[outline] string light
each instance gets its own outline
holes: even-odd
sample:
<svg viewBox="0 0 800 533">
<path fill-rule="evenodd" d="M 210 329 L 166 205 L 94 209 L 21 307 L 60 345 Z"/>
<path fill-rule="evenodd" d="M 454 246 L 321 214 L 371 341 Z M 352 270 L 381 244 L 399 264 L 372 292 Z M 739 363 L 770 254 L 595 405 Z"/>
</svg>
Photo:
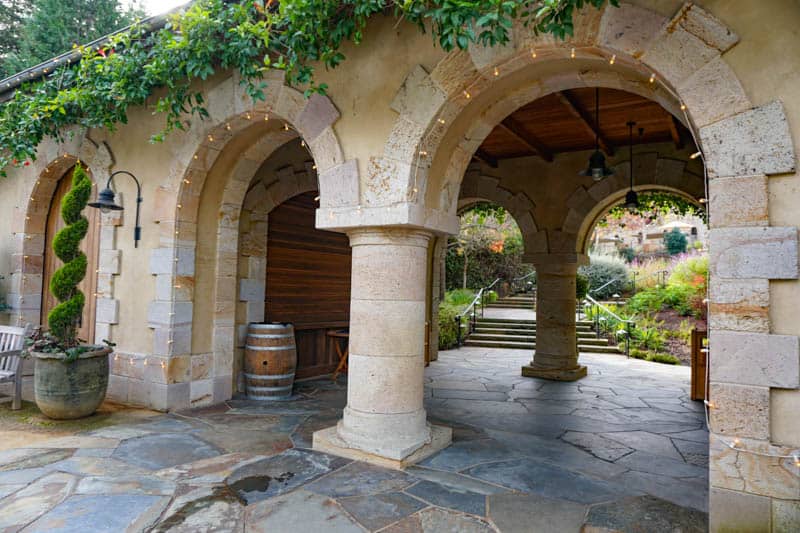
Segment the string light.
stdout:
<svg viewBox="0 0 800 533">
<path fill-rule="evenodd" d="M 702 154 L 702 152 L 701 151 L 697 151 L 689 156 L 691 160 L 692 159 L 693 160 L 701 156 Z"/>
<path fill-rule="evenodd" d="M 537 54 L 535 49 L 531 49 L 531 56 L 534 60 L 535 59 L 537 58 Z"/>
<path fill-rule="evenodd" d="M 571 50 L 570 56 L 573 60 L 576 56 L 576 54 L 574 46 Z"/>
<path fill-rule="evenodd" d="M 285 131 L 289 131 L 290 127 L 289 127 L 288 123 L 284 123 L 284 129 Z"/>
<path fill-rule="evenodd" d="M 616 60 L 616 54 L 613 54 L 610 59 L 609 62 L 610 65 L 614 65 L 614 64 Z"/>
<path fill-rule="evenodd" d="M 251 113 L 247 112 L 245 116 L 247 120 L 251 120 L 252 118 L 252 117 Z"/>
<path fill-rule="evenodd" d="M 208 136 L 208 140 L 209 142 L 213 142 L 214 141 L 214 137 L 213 136 L 209 134 Z"/>
<path fill-rule="evenodd" d="M 649 80 L 650 83 L 654 83 L 656 79 L 656 75 L 655 73 L 651 73 Z"/>
<path fill-rule="evenodd" d="M 498 77 L 500 73 L 498 67 L 495 66 L 494 69 L 493 73 L 495 77 Z"/>
<path fill-rule="evenodd" d="M 680 108 L 681 111 L 685 111 L 686 109 L 686 105 L 683 103 L 681 103 Z"/>
<path fill-rule="evenodd" d="M 264 121 L 269 121 L 269 115 L 267 112 L 264 117 Z"/>
<path fill-rule="evenodd" d="M 466 99 L 470 99 L 471 97 L 470 93 L 466 90 L 464 90 L 463 93 Z"/>
<path fill-rule="evenodd" d="M 444 124 L 447 122 L 442 118 L 439 118 L 437 121 L 438 123 L 443 125 Z"/>
</svg>

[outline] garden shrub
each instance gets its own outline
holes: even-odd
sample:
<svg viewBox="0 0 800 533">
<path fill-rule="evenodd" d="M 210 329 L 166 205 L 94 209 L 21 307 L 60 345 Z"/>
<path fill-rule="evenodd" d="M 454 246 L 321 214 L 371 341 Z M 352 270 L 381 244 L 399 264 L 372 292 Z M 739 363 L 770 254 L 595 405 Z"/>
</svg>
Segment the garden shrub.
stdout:
<svg viewBox="0 0 800 533">
<path fill-rule="evenodd" d="M 624 261 L 618 257 L 603 255 L 591 255 L 589 266 L 584 266 L 580 267 L 579 272 L 588 278 L 591 296 L 597 299 L 603 299 L 611 297 L 613 294 L 622 292 L 626 287 L 628 280 L 628 269 Z M 612 280 L 617 282 L 612 283 L 598 291 L 592 292 L 594 289 L 598 289 Z"/>
<path fill-rule="evenodd" d="M 648 351 L 637 348 L 631 348 L 630 351 L 630 357 L 637 359 L 646 359 L 648 356 Z"/>
<path fill-rule="evenodd" d="M 498 293 L 493 290 L 489 290 L 484 292 L 482 296 L 482 304 L 490 304 L 495 302 L 499 299 Z"/>
<path fill-rule="evenodd" d="M 576 276 L 576 297 L 579 301 L 585 298 L 588 292 L 589 288 L 589 279 L 585 274 L 578 272 Z"/>
<path fill-rule="evenodd" d="M 665 248 L 670 255 L 675 255 L 686 252 L 688 243 L 686 235 L 677 228 L 674 228 L 670 231 L 664 233 L 663 239 Z"/>
<path fill-rule="evenodd" d="M 646 358 L 647 361 L 673 365 L 678 365 L 681 363 L 680 359 L 669 354 L 663 353 L 657 353 L 649 353 Z"/>
<path fill-rule="evenodd" d="M 444 301 L 449 304 L 461 310 L 470 304 L 475 297 L 475 292 L 469 289 L 456 289 L 446 292 Z"/>
<path fill-rule="evenodd" d="M 628 300 L 627 306 L 630 311 L 637 314 L 651 314 L 659 312 L 664 307 L 664 295 L 661 289 L 654 288 L 639 292 Z"/>
<path fill-rule="evenodd" d="M 446 302 L 441 302 L 439 306 L 438 324 L 439 328 L 439 350 L 447 350 L 456 346 L 457 342 L 457 331 L 456 316 L 460 313 L 462 308 L 452 305 Z"/>
<path fill-rule="evenodd" d="M 665 335 L 656 328 L 638 327 L 633 331 L 632 338 L 633 343 L 641 348 L 646 348 L 652 350 L 659 350 L 663 348 L 665 341 Z"/>
</svg>

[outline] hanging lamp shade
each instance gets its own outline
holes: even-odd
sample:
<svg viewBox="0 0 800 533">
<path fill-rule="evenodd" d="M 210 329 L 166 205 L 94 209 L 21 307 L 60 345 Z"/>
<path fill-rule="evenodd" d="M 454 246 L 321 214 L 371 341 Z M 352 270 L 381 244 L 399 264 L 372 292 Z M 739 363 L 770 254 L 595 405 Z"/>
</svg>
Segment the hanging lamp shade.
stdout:
<svg viewBox="0 0 800 533">
<path fill-rule="evenodd" d="M 605 157 L 600 150 L 596 150 L 590 157 L 588 167 L 584 170 L 580 171 L 578 175 L 592 177 L 594 181 L 600 181 L 605 178 L 612 176 L 615 172 L 606 166 L 606 162 Z"/>
<path fill-rule="evenodd" d="M 599 88 L 596 88 L 595 95 L 595 150 L 590 157 L 588 167 L 584 170 L 580 171 L 578 175 L 590 177 L 596 182 L 614 175 L 614 171 L 606 166 L 605 155 L 600 151 L 599 144 Z"/>
<path fill-rule="evenodd" d="M 639 207 L 639 203 L 638 196 L 637 192 L 632 189 L 626 193 L 625 202 L 625 207 L 628 209 L 635 209 Z"/>
<path fill-rule="evenodd" d="M 634 176 L 633 153 L 633 128 L 637 123 L 630 121 L 626 124 L 629 128 L 629 166 L 630 188 L 626 194 L 624 207 L 628 209 L 635 209 L 639 207 L 638 195 L 634 188 Z M 643 131 L 640 127 L 640 142 Z"/>
</svg>

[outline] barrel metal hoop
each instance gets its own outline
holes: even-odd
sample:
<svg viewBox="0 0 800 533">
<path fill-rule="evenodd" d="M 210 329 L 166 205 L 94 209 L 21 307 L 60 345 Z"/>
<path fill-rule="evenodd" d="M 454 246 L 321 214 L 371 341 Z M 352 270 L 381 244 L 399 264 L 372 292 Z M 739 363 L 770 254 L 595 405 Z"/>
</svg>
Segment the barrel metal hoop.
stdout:
<svg viewBox="0 0 800 533">
<path fill-rule="evenodd" d="M 287 385 L 289 386 L 274 387 L 270 387 L 248 386 L 247 389 L 248 393 L 258 391 L 271 392 L 275 392 L 289 390 L 293 389 L 293 385 Z"/>
<path fill-rule="evenodd" d="M 267 347 L 247 345 L 244 347 L 248 350 L 259 351 L 282 351 L 293 350 L 297 347 L 295 345 L 285 346 L 279 346 Z"/>
<path fill-rule="evenodd" d="M 262 380 L 276 380 L 281 379 L 294 378 L 295 372 L 279 375 L 260 375 L 252 374 L 244 372 L 244 376 L 249 379 Z"/>
<path fill-rule="evenodd" d="M 273 324 L 250 324 L 249 327 L 253 329 L 283 329 L 291 327 L 291 324 L 275 323 Z"/>
<path fill-rule="evenodd" d="M 289 338 L 293 338 L 295 336 L 292 334 L 260 334 L 250 333 L 246 336 L 249 338 L 277 339 Z"/>
</svg>

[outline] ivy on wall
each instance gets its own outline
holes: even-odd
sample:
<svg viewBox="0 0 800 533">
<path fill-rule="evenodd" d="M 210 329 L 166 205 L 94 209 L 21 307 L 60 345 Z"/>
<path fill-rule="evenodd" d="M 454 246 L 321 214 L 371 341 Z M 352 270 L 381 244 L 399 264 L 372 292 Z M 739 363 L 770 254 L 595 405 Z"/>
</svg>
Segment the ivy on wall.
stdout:
<svg viewBox="0 0 800 533">
<path fill-rule="evenodd" d="M 599 8 L 606 0 L 281 0 L 229 2 L 223 0 L 200 0 L 183 12 L 171 16 L 166 27 L 155 32 L 141 22 L 113 36 L 100 48 L 80 48 L 81 60 L 21 86 L 10 100 L 0 106 L 0 176 L 5 176 L 7 165 L 22 166 L 35 159 L 37 147 L 47 136 L 60 140 L 71 125 L 112 130 L 119 124 L 126 124 L 129 108 L 146 104 L 149 97 L 157 93 L 151 109 L 165 117 L 164 127 L 150 138 L 157 143 L 172 131 L 187 129 L 191 117 L 207 118 L 203 94 L 192 89 L 195 80 L 205 80 L 219 71 L 237 69 L 248 94 L 255 101 L 264 100 L 263 72 L 268 69 L 285 70 L 287 83 L 310 93 L 326 91 L 326 86 L 315 82 L 315 68 L 335 68 L 346 58 L 341 51 L 343 42 L 361 43 L 370 18 L 387 15 L 410 22 L 431 35 L 445 51 L 468 48 L 472 42 L 492 47 L 508 43 L 513 22 L 517 18 L 538 32 L 549 33 L 562 40 L 573 33 L 573 12 L 587 5 Z"/>
</svg>

